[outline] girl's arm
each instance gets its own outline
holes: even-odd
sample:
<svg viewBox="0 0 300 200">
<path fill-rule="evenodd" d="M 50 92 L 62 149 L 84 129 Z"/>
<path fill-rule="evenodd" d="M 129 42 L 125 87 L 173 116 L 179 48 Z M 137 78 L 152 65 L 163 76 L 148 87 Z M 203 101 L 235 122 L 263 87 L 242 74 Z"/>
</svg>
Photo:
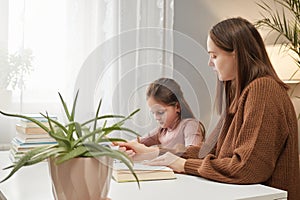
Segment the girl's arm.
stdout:
<svg viewBox="0 0 300 200">
<path fill-rule="evenodd" d="M 159 153 L 159 148 L 155 146 L 151 147 L 148 147 L 134 140 L 133 141 L 127 142 L 119 142 L 115 144 L 119 146 L 119 150 L 122 151 L 126 152 L 128 156 L 132 158 L 135 161 L 139 161 L 150 160 L 155 158 L 158 157 Z"/>
<path fill-rule="evenodd" d="M 173 154 L 169 152 L 166 153 L 160 156 L 158 156 L 160 151 L 158 147 L 148 147 L 136 141 L 131 141 L 126 143 L 120 142 L 118 143 L 119 147 L 119 150 L 126 152 L 130 158 L 131 157 L 134 161 L 144 161 L 144 165 L 145 164 L 153 165 L 168 166 L 177 172 L 184 173 L 184 168 L 186 160 Z"/>
<path fill-rule="evenodd" d="M 149 146 L 158 145 L 160 144 L 160 142 L 158 138 L 158 136 L 161 130 L 162 129 L 158 127 L 158 128 L 155 129 L 151 131 L 148 135 L 141 137 L 139 142 L 142 144 L 143 144 L 149 147 Z"/>
</svg>

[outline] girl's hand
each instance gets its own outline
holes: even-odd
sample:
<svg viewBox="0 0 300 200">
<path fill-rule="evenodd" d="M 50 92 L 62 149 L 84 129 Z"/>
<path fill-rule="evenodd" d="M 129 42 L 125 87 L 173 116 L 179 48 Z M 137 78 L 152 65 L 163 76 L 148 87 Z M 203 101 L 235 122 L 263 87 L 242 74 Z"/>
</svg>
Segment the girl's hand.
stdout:
<svg viewBox="0 0 300 200">
<path fill-rule="evenodd" d="M 141 161 L 148 160 L 156 158 L 159 154 L 159 148 L 157 147 L 148 147 L 134 140 L 133 141 L 125 142 L 127 143 L 121 142 L 117 143 L 119 147 L 119 150 L 123 151 L 128 154 L 128 156 L 132 158 L 135 161 Z"/>
<path fill-rule="evenodd" d="M 147 161 L 143 162 L 144 164 L 151 165 L 167 166 L 171 168 L 176 172 L 180 173 L 184 173 L 185 172 L 184 167 L 186 160 L 173 154 L 169 152 L 166 153 L 152 160 Z"/>
</svg>

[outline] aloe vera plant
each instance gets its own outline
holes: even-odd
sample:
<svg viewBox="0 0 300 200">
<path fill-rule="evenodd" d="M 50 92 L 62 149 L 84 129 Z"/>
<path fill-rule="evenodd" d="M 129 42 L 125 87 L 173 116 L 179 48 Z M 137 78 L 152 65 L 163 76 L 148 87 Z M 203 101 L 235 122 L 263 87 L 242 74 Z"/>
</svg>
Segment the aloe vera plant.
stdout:
<svg viewBox="0 0 300 200">
<path fill-rule="evenodd" d="M 121 138 L 112 138 L 107 135 L 114 131 L 124 131 L 129 132 L 135 135 L 139 135 L 136 132 L 123 126 L 126 120 L 130 119 L 133 115 L 139 111 L 139 108 L 127 116 L 117 115 L 105 115 L 99 116 L 99 113 L 102 101 L 100 100 L 97 108 L 95 117 L 85 122 L 81 123 L 74 121 L 76 104 L 78 96 L 78 92 L 77 91 L 73 104 L 71 112 L 69 112 L 66 103 L 59 92 L 59 96 L 67 118 L 68 122 L 66 125 L 49 117 L 48 113 L 40 114 L 48 120 L 49 127 L 35 119 L 24 115 L 7 113 L 2 111 L 0 113 L 6 116 L 26 119 L 36 124 L 47 132 L 53 138 L 58 142 L 54 144 L 35 148 L 25 154 L 15 163 L 3 169 L 11 169 L 10 173 L 3 179 L 0 183 L 5 181 L 9 178 L 22 167 L 36 164 L 49 158 L 56 158 L 56 164 L 59 164 L 76 157 L 94 157 L 107 156 L 122 161 L 130 170 L 139 184 L 138 179 L 132 167 L 132 162 L 128 156 L 125 153 L 115 149 L 110 148 L 107 144 L 107 142 L 111 142 L 126 141 Z M 117 119 L 117 122 L 108 126 L 106 121 L 109 119 Z M 102 122 L 101 127 L 96 124 L 100 122 Z"/>
</svg>

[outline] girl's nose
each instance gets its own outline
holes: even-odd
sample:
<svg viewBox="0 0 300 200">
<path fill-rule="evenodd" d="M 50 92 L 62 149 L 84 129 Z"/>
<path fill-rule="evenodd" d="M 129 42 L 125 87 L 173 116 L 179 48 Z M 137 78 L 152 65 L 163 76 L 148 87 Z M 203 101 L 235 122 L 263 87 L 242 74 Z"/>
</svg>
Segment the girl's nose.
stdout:
<svg viewBox="0 0 300 200">
<path fill-rule="evenodd" d="M 156 120 L 162 119 L 161 118 L 161 116 L 160 115 L 155 113 L 154 116 Z"/>
<path fill-rule="evenodd" d="M 214 65 L 212 61 L 211 60 L 210 58 L 208 61 L 208 66 L 213 67 Z"/>
</svg>

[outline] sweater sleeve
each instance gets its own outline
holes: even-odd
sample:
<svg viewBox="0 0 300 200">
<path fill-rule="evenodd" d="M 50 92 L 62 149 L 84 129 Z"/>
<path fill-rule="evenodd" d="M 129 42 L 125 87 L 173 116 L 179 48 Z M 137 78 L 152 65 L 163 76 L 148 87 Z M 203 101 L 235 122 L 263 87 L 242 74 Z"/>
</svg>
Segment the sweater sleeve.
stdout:
<svg viewBox="0 0 300 200">
<path fill-rule="evenodd" d="M 217 155 L 209 154 L 202 159 L 187 159 L 185 166 L 186 173 L 200 176 L 217 181 L 229 183 L 247 184 L 254 183 L 260 183 L 264 182 L 270 178 L 275 167 L 277 159 L 284 146 L 287 136 L 288 127 L 285 121 L 285 107 L 287 104 L 283 102 L 287 100 L 285 92 L 278 84 L 271 80 L 264 80 L 254 83 L 248 86 L 248 90 L 244 91 L 239 102 L 238 108 L 228 129 L 222 138 L 221 134 L 218 140 L 222 140 Z"/>
</svg>

